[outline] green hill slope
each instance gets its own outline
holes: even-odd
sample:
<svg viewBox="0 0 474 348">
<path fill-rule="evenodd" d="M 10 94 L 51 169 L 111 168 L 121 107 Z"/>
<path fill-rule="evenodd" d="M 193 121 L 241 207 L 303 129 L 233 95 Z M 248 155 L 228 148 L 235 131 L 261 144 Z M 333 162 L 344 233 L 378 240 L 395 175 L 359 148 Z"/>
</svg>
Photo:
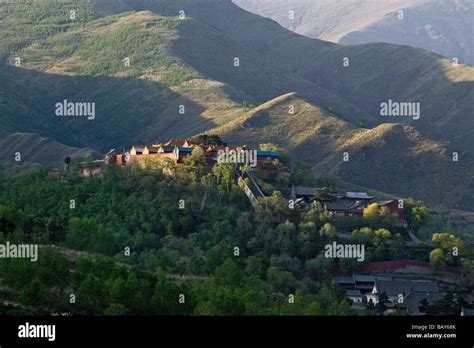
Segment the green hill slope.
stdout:
<svg viewBox="0 0 474 348">
<path fill-rule="evenodd" d="M 177 16 L 180 11 L 215 30 L 211 42 L 219 42 L 218 38 L 225 38 L 227 43 L 212 46 L 207 43 L 208 37 L 191 25 L 189 30 L 182 30 L 180 38 L 173 44 L 175 54 L 205 75 L 235 86 L 253 96 L 261 103 L 293 90 L 306 98 L 334 112 L 353 123 L 360 122 L 369 127 L 388 122 L 398 123 L 406 122 L 431 137 L 452 142 L 462 148 L 472 150 L 474 146 L 474 112 L 472 106 L 474 102 L 474 68 L 461 64 L 454 66 L 451 61 L 433 53 L 416 48 L 382 43 L 348 46 L 343 46 L 301 36 L 284 29 L 275 22 L 244 11 L 229 0 L 216 1 L 212 0 L 163 0 L 154 2 L 123 0 L 130 8 L 145 9 L 167 16 Z M 390 100 L 402 102 L 418 102 L 422 108 L 419 121 L 408 118 L 385 118 L 380 116 L 380 103 Z M 240 57 L 242 69 L 232 69 L 233 57 Z M 343 67 L 343 58 L 349 58 L 349 67 Z M 213 62 L 208 65 L 201 62 Z"/>
<path fill-rule="evenodd" d="M 345 140 L 357 134 L 359 130 L 351 124 L 340 119 L 329 111 L 314 105 L 304 99 L 296 93 L 288 93 L 260 105 L 244 115 L 225 125 L 208 132 L 219 134 L 230 144 L 245 143 L 251 145 L 257 145 L 261 143 L 275 143 L 291 151 L 295 160 L 304 160 L 310 163 L 315 163 L 324 159 L 344 144 Z"/>
<path fill-rule="evenodd" d="M 163 0 L 151 1 L 135 0 L 84 2 L 77 20 L 69 21 L 67 15 L 73 1 L 66 1 L 59 4 L 49 0 L 36 13 L 30 8 L 25 15 L 17 8 L 11 15 L 0 6 L 0 14 L 4 19 L 1 25 L 4 33 L 15 31 L 25 34 L 26 38 L 12 40 L 5 36 L 9 62 L 16 56 L 22 57 L 26 68 L 60 75 L 132 79 L 133 81 L 121 80 L 118 95 L 107 96 L 107 101 L 99 101 L 108 108 L 107 118 L 125 119 L 132 109 L 134 121 L 119 123 L 116 127 L 127 127 L 132 137 L 151 124 L 159 136 L 176 136 L 177 132 L 160 131 L 160 125 L 153 124 L 157 118 L 166 130 L 181 120 L 168 115 L 169 110 L 175 111 L 179 106 L 168 101 L 184 94 L 179 89 L 180 84 L 196 78 L 219 81 L 226 85 L 221 89 L 230 94 L 230 100 L 218 98 L 210 104 L 249 101 L 258 104 L 286 93 L 293 91 L 352 122 L 372 126 L 389 122 L 406 122 L 430 137 L 452 142 L 461 148 L 474 149 L 473 131 L 474 69 L 463 65 L 453 66 L 449 60 L 420 49 L 383 43 L 352 46 L 344 46 L 304 37 L 288 31 L 272 21 L 244 11 L 229 0 Z M 191 117 L 177 127 L 186 135 L 227 121 L 231 116 L 216 120 L 228 112 L 225 108 L 203 115 L 209 104 L 203 105 L 198 101 L 190 101 Z M 405 118 L 385 118 L 380 116 L 380 104 L 389 100 L 420 103 L 422 115 L 418 121 Z M 121 134 L 111 135 L 102 140 L 115 145 Z M 146 98 L 136 92 L 137 88 L 149 88 Z M 109 105 L 112 98 L 124 102 L 120 105 Z M 343 67 L 343 58 L 349 58 L 349 67 Z M 131 100 L 136 101 L 131 109 L 124 103 Z M 130 58 L 130 67 L 125 69 L 123 61 Z M 99 87 L 103 81 L 87 82 Z M 239 59 L 239 67 L 234 66 L 235 58 Z M 90 142 L 94 140 L 90 137 L 80 140 Z M 181 10 L 185 19 L 178 18 Z M 153 100 L 161 100 L 153 105 Z"/>
<path fill-rule="evenodd" d="M 1 95 L 0 114 L 3 129 L 8 132 L 25 131 L 52 137 L 74 146 L 90 146 L 102 151 L 111 147 L 126 146 L 136 142 L 143 142 L 182 136 L 188 136 L 223 123 L 246 110 L 242 103 L 250 99 L 246 94 L 226 84 L 203 77 L 197 71 L 186 65 L 169 51 L 169 46 L 178 36 L 178 27 L 183 23 L 178 19 L 158 16 L 148 12 L 128 12 L 101 18 L 98 13 L 92 11 L 91 19 L 81 24 L 70 25 L 47 36 L 40 31 L 31 30 L 39 35 L 19 45 L 8 45 L 10 51 L 3 51 L 9 63 L 13 63 L 16 56 L 21 58 L 21 66 L 4 65 L 0 73 L 3 81 L 8 81 L 0 87 Z M 95 119 L 58 117 L 54 113 L 56 103 L 65 101 L 95 103 L 96 115 Z M 12 13 L 4 23 L 17 23 L 12 16 L 22 17 L 22 13 Z M 60 25 L 54 16 L 48 19 L 54 28 Z M 55 4 L 53 0 L 45 4 Z M 55 13 L 46 11 L 45 15 Z"/>
</svg>

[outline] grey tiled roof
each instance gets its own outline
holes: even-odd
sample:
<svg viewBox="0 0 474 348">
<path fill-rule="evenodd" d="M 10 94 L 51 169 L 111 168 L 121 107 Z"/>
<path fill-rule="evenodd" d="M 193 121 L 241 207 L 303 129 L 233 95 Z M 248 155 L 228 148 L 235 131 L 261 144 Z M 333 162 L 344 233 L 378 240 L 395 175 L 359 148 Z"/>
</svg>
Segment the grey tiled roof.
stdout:
<svg viewBox="0 0 474 348">
<path fill-rule="evenodd" d="M 357 200 L 345 198 L 338 198 L 333 202 L 329 202 L 325 203 L 327 209 L 330 210 L 344 210 L 342 211 L 351 210 L 361 210 L 366 207 L 367 203 L 367 201 L 363 200 Z"/>
<path fill-rule="evenodd" d="M 370 275 L 354 274 L 353 277 L 354 281 L 359 282 L 375 282 L 376 278 L 374 276 Z"/>
<path fill-rule="evenodd" d="M 345 197 L 355 199 L 371 199 L 374 197 L 368 196 L 369 195 L 365 192 L 346 192 Z"/>
<path fill-rule="evenodd" d="M 438 288 L 436 283 L 431 281 L 403 281 L 399 280 L 395 281 L 382 281 L 378 280 L 380 281 L 376 281 L 377 290 L 379 294 L 385 292 L 389 296 L 397 296 L 400 294 L 404 294 L 406 295 L 413 292 L 435 293 L 439 292 Z"/>
<path fill-rule="evenodd" d="M 395 201 L 392 198 L 391 200 L 387 200 L 379 201 L 376 203 L 380 206 L 383 206 L 387 204 L 389 204 Z"/>
<path fill-rule="evenodd" d="M 346 296 L 362 296 L 362 292 L 361 294 L 360 290 L 346 290 Z"/>
<path fill-rule="evenodd" d="M 335 276 L 334 278 L 333 276 L 333 281 L 340 284 L 353 284 L 354 282 L 353 277 L 351 276 Z"/>
<path fill-rule="evenodd" d="M 297 196 L 313 196 L 316 190 L 317 190 L 316 188 L 300 186 L 295 186 L 294 189 Z"/>
<path fill-rule="evenodd" d="M 463 315 L 468 316 L 474 316 L 474 309 L 464 308 L 462 308 L 462 311 Z"/>
<path fill-rule="evenodd" d="M 403 303 L 396 303 L 396 306 L 399 307 L 406 308 L 408 312 L 412 315 L 419 315 L 420 313 L 419 309 L 421 300 L 426 299 L 430 303 L 434 301 L 440 300 L 445 294 L 438 292 L 421 292 L 413 291 L 405 296 Z"/>
</svg>

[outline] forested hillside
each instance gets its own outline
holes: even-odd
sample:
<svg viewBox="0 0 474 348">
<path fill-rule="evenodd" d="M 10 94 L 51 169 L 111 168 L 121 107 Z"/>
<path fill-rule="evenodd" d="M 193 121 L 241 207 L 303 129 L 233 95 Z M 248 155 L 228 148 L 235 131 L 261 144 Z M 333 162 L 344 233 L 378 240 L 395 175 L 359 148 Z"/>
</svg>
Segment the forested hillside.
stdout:
<svg viewBox="0 0 474 348">
<path fill-rule="evenodd" d="M 259 201 L 265 209 L 256 214 L 235 180 L 235 168 L 227 164 L 215 165 L 210 173 L 204 170 L 202 159 L 194 156 L 183 164 L 178 165 L 173 176 L 162 174 L 163 167 L 145 169 L 131 165 L 124 168 L 110 167 L 101 176 L 88 178 L 80 175 L 74 162 L 68 173 L 60 176 L 45 169 L 25 166 L 7 166 L 0 173 L 0 242 L 41 244 L 38 263 L 20 259 L 4 259 L 0 264 L 1 294 L 3 302 L 0 312 L 12 314 L 66 312 L 81 314 L 281 314 L 342 315 L 355 314 L 340 288 L 331 283 L 331 272 L 353 273 L 359 263 L 355 259 L 327 258 L 324 253 L 327 243 L 364 243 L 367 247 L 364 262 L 409 259 L 435 262 L 432 266 L 441 269 L 447 265 L 463 266 L 470 269 L 472 253 L 458 236 L 441 233 L 449 243 L 433 238 L 433 243 L 409 247 L 407 229 L 398 224 L 396 218 L 374 211 L 358 218 L 333 218 L 317 201 L 306 211 L 291 209 L 285 196 L 289 184 L 331 183 L 335 190 L 338 182 L 322 177 L 316 178 L 304 167 L 299 167 L 290 178 L 283 176 L 266 183 L 260 182 L 269 195 Z M 416 231 L 430 220 L 422 203 L 408 200 L 406 208 L 409 229 Z M 441 250 L 441 255 L 454 244 L 460 249 L 460 257 L 454 258 L 439 256 L 432 260 L 432 250 Z M 472 279 L 466 276 L 459 288 L 468 295 L 472 287 Z"/>
</svg>

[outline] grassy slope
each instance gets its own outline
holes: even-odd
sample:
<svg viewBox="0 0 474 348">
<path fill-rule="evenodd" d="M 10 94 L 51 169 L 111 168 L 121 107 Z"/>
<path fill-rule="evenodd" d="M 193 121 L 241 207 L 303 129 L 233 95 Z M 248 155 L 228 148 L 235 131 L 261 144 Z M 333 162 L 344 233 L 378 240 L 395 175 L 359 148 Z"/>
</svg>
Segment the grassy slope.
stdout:
<svg viewBox="0 0 474 348">
<path fill-rule="evenodd" d="M 474 140 L 472 136 L 474 113 L 472 109 L 474 98 L 474 68 L 463 65 L 453 66 L 450 61 L 438 55 L 417 48 L 381 43 L 350 46 L 343 46 L 300 36 L 281 27 L 277 23 L 247 12 L 229 1 L 201 0 L 164 0 L 156 2 L 138 1 L 123 1 L 136 8 L 147 9 L 168 16 L 175 16 L 180 9 L 203 24 L 215 29 L 214 38 L 224 37 L 231 44 L 216 46 L 212 49 L 199 49 L 200 45 L 190 45 L 197 42 L 206 45 L 206 38 L 192 30 L 185 30 L 175 44 L 175 53 L 202 73 L 234 86 L 252 95 L 261 103 L 285 93 L 294 91 L 317 104 L 335 112 L 352 123 L 361 122 L 368 127 L 388 122 L 408 122 L 427 135 L 443 140 L 452 141 L 459 149 L 474 149 Z M 405 102 L 420 102 L 422 111 L 421 120 L 415 121 L 408 118 L 388 120 L 380 116 L 380 103 L 389 100 Z M 241 57 L 242 67 L 238 72 L 230 68 L 231 60 L 236 56 Z M 345 57 L 350 58 L 350 67 L 344 68 L 341 61 Z M 213 64 L 200 64 L 209 61 Z"/>
<path fill-rule="evenodd" d="M 444 140 L 450 140 L 460 149 L 474 148 L 472 103 L 474 99 L 474 69 L 463 65 L 454 68 L 448 61 L 428 52 L 410 47 L 384 44 L 372 44 L 345 47 L 300 36 L 284 29 L 274 22 L 246 12 L 229 1 L 202 0 L 116 1 L 104 0 L 96 4 L 94 16 L 109 15 L 128 9 L 149 10 L 167 17 L 152 18 L 150 13 L 135 14 L 137 23 L 126 23 L 110 32 L 100 26 L 114 27 L 105 23 L 118 17 L 106 17 L 88 25 L 86 29 L 53 36 L 23 52 L 32 54 L 32 68 L 37 67 L 34 58 L 39 53 L 42 67 L 52 57 L 55 61 L 48 71 L 64 73 L 86 74 L 93 77 L 147 78 L 146 82 L 158 80 L 159 85 L 152 85 L 161 92 L 141 101 L 148 104 L 168 88 L 198 75 L 224 82 L 226 93 L 233 87 L 232 97 L 239 90 L 248 95 L 250 100 L 258 104 L 288 92 L 294 91 L 351 122 L 372 126 L 387 122 L 410 122 L 425 134 Z M 135 104 L 132 109 L 138 116 L 133 124 L 124 123 L 132 135 L 149 126 L 158 118 L 165 127 L 162 134 L 159 126 L 153 126 L 159 137 L 179 119 L 169 117 L 165 101 L 147 108 Z M 421 120 L 413 121 L 408 118 L 387 119 L 379 116 L 380 103 L 388 100 L 421 102 L 422 113 Z M 178 125 L 181 134 L 189 134 L 196 130 L 191 125 L 212 126 L 212 122 L 205 123 L 202 115 L 207 106 L 199 108 L 200 102 L 188 101 L 196 106 L 191 119 Z M 125 72 L 120 64 L 125 54 L 132 57 L 132 67 Z M 127 109 L 126 104 L 115 108 L 107 106 L 110 113 L 119 114 Z M 350 68 L 342 68 L 342 57 L 350 57 Z M 232 66 L 234 57 L 240 57 L 241 65 L 238 69 Z M 176 17 L 182 8 L 188 19 L 181 21 Z M 121 93 L 138 88 L 134 85 L 125 87 Z M 120 133 L 111 135 L 114 142 L 121 138 Z M 137 98 L 132 92 L 128 92 L 127 100 Z M 246 97 L 235 97 L 240 102 Z M 150 119 L 151 109 L 156 114 Z M 172 112 L 178 108 L 172 103 Z M 227 110 L 221 109 L 218 113 L 223 114 Z M 89 143 L 94 139 L 84 138 Z M 212 120 L 218 124 L 226 121 L 220 121 Z M 167 135 L 176 136 L 174 131 Z M 160 41 L 158 47 L 152 45 Z"/>
<path fill-rule="evenodd" d="M 0 138 L 0 162 L 15 163 L 15 155 L 18 151 L 21 155 L 21 163 L 33 163 L 45 165 L 56 168 L 62 168 L 65 157 L 94 158 L 101 157 L 98 153 L 90 149 L 85 148 L 81 149 L 64 145 L 52 139 L 41 137 L 35 134 L 27 133 L 14 133 Z"/>
<path fill-rule="evenodd" d="M 222 135 L 224 139 L 230 143 L 247 143 L 252 145 L 270 142 L 275 143 L 292 151 L 296 160 L 305 160 L 312 164 L 322 160 L 331 154 L 338 146 L 342 145 L 345 138 L 350 137 L 358 132 L 356 128 L 327 111 L 306 101 L 296 93 L 289 93 L 262 104 L 232 122 L 211 131 Z M 290 114 L 290 108 L 294 108 L 294 114 Z"/>
<path fill-rule="evenodd" d="M 3 51 L 11 62 L 16 55 L 22 58 L 21 68 L 9 66 L 2 70 L 2 78 L 9 83 L 3 85 L 1 97 L 6 99 L 0 106 L 4 130 L 10 132 L 20 131 L 37 132 L 42 135 L 51 136 L 71 145 L 87 145 L 103 151 L 110 147 L 158 139 L 163 140 L 169 137 L 188 136 L 222 123 L 244 110 L 241 102 L 250 99 L 246 94 L 222 83 L 205 78 L 172 54 L 168 48 L 179 35 L 179 29 L 184 23 L 176 18 L 160 17 L 149 12 L 129 12 L 101 18 L 94 11 L 90 18 L 80 25 L 72 25 L 61 31 L 57 30 L 50 36 L 40 34 L 20 45 L 8 45 L 8 51 Z M 83 101 L 96 102 L 96 120 L 56 118 L 54 114 L 54 104 L 65 99 L 72 101 Z M 21 19 L 22 13 L 10 13 L 8 22 L 15 23 L 16 15 Z M 47 19 L 52 28 L 59 25 L 59 20 L 55 17 Z M 178 111 L 181 104 L 187 109 L 185 115 L 180 115 Z M 126 67 L 122 61 L 126 57 L 130 59 L 130 67 Z"/>
</svg>

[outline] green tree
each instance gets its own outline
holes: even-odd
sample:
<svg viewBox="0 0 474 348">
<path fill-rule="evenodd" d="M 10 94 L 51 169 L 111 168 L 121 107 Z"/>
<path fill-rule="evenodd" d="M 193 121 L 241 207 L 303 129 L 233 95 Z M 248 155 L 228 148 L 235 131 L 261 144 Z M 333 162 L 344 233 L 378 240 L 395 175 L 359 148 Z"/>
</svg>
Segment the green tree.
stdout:
<svg viewBox="0 0 474 348">
<path fill-rule="evenodd" d="M 339 187 L 341 182 L 341 178 L 337 176 L 321 176 L 316 178 L 315 185 L 318 187 L 325 187 L 329 188 L 333 191 L 337 190 Z"/>
<path fill-rule="evenodd" d="M 234 170 L 231 164 L 223 163 L 219 163 L 221 164 L 214 165 L 212 171 L 217 180 L 216 180 L 219 188 L 221 189 L 221 192 L 225 192 L 229 193 L 231 189 L 232 184 L 234 177 Z"/>
<path fill-rule="evenodd" d="M 465 245 L 464 241 L 460 238 L 452 234 L 448 233 L 435 233 L 432 237 L 432 241 L 440 246 L 440 248 L 450 255 L 459 256 L 464 253 L 465 249 Z"/>
<path fill-rule="evenodd" d="M 36 272 L 40 281 L 46 286 L 53 288 L 57 287 L 62 290 L 69 284 L 70 278 L 70 274 L 69 263 L 66 257 L 54 249 L 50 248 L 41 248 L 39 257 L 38 258 L 37 268 Z"/>
<path fill-rule="evenodd" d="M 80 308 L 84 310 L 89 314 L 95 314 L 103 312 L 104 295 L 102 285 L 92 274 L 87 274 L 82 282 L 76 292 L 76 305 Z"/>
<path fill-rule="evenodd" d="M 364 228 L 357 229 L 352 232 L 352 237 L 357 241 L 361 243 L 370 243 L 372 242 L 374 238 L 374 234 L 373 230 L 369 227 L 362 227 Z"/>
<path fill-rule="evenodd" d="M 238 265 L 231 259 L 227 258 L 221 266 L 216 269 L 215 273 L 213 278 L 217 287 L 223 287 L 238 288 L 243 280 L 244 276 L 243 272 L 239 269 Z"/>
<path fill-rule="evenodd" d="M 107 302 L 113 304 L 118 305 L 122 305 L 126 310 L 125 305 L 127 302 L 129 294 L 127 292 L 126 286 L 126 282 L 121 276 L 116 278 L 112 278 L 107 281 L 105 285 L 106 290 L 107 294 Z"/>
<path fill-rule="evenodd" d="M 125 305 L 112 303 L 104 310 L 104 315 L 109 316 L 124 316 L 128 314 L 128 309 L 124 306 Z"/>
<path fill-rule="evenodd" d="M 275 292 L 289 293 L 295 289 L 296 285 L 296 281 L 291 273 L 286 271 L 279 271 L 275 266 L 270 266 L 267 272 L 267 279 L 273 288 Z"/>
<path fill-rule="evenodd" d="M 311 169 L 306 163 L 302 162 L 298 162 L 292 173 L 290 182 L 295 185 L 306 186 L 314 187 L 316 184 L 316 179 L 311 170 Z"/>
<path fill-rule="evenodd" d="M 307 211 L 303 213 L 303 220 L 309 222 L 318 223 L 318 222 L 320 215 L 324 210 L 320 202 L 318 201 L 313 201 Z"/>
<path fill-rule="evenodd" d="M 380 228 L 382 229 L 375 230 L 374 233 L 375 236 L 384 239 L 388 239 L 392 236 L 390 231 L 384 228 Z"/>
<path fill-rule="evenodd" d="M 188 273 L 200 275 L 206 273 L 206 269 L 207 267 L 205 258 L 201 256 L 193 256 L 191 258 L 187 268 Z"/>
<path fill-rule="evenodd" d="M 226 142 L 225 144 L 218 135 L 214 135 L 202 134 L 191 139 L 191 143 L 196 144 L 198 144 L 204 146 L 214 145 L 215 146 L 226 146 Z"/>
<path fill-rule="evenodd" d="M 92 241 L 92 250 L 103 254 L 113 256 L 118 250 L 115 244 L 115 229 L 103 225 L 99 225 L 97 229 L 94 234 L 88 238 Z"/>
<path fill-rule="evenodd" d="M 419 229 L 427 220 L 428 214 L 428 210 L 425 205 L 421 202 L 415 202 L 410 196 L 407 200 L 404 205 L 405 209 L 405 213 L 407 221 L 408 227 L 411 231 L 415 232 L 419 230 Z"/>
<path fill-rule="evenodd" d="M 345 274 L 352 274 L 357 268 L 358 262 L 356 259 L 352 258 L 342 258 L 338 260 L 341 271 Z"/>
<path fill-rule="evenodd" d="M 246 260 L 246 267 L 245 269 L 248 274 L 257 276 L 261 279 L 266 279 L 267 272 L 269 267 L 270 267 L 270 262 L 268 258 L 262 253 L 257 253 L 257 254 L 249 256 Z"/>
<path fill-rule="evenodd" d="M 322 280 L 327 278 L 329 274 L 329 270 L 334 264 L 334 259 L 330 258 L 327 258 L 322 255 L 318 255 L 318 256 L 312 259 L 306 261 L 305 266 L 305 270 L 311 272 L 312 278 Z"/>
<path fill-rule="evenodd" d="M 97 226 L 92 218 L 84 218 L 72 217 L 69 222 L 69 231 L 66 236 L 65 245 L 70 248 L 82 250 L 88 249 L 91 244 L 91 235 L 96 234 Z"/>
<path fill-rule="evenodd" d="M 434 269 L 435 271 L 442 269 L 446 264 L 444 252 L 442 249 L 438 248 L 431 251 L 429 257 L 430 263 Z"/>
<path fill-rule="evenodd" d="M 385 305 L 389 303 L 389 299 L 386 293 L 384 292 L 382 292 L 379 296 L 377 305 L 374 307 L 380 312 L 378 313 L 383 313 L 387 307 L 387 306 Z"/>
<path fill-rule="evenodd" d="M 319 188 L 315 190 L 314 195 L 314 197 L 317 201 L 322 202 L 331 202 L 336 200 L 336 196 L 333 191 L 330 188 L 326 187 L 322 187 L 324 188 Z"/>
<path fill-rule="evenodd" d="M 377 203 L 371 203 L 368 207 L 364 208 L 363 214 L 364 218 L 374 219 L 379 217 L 380 215 L 380 209 Z"/>
<path fill-rule="evenodd" d="M 322 237 L 332 238 L 336 237 L 337 233 L 336 232 L 336 228 L 332 225 L 329 223 L 325 223 L 321 228 L 319 232 Z"/>
<path fill-rule="evenodd" d="M 49 294 L 46 286 L 37 278 L 35 278 L 25 285 L 21 290 L 19 296 L 21 303 L 32 306 L 44 306 L 50 299 L 50 294 Z"/>
</svg>

